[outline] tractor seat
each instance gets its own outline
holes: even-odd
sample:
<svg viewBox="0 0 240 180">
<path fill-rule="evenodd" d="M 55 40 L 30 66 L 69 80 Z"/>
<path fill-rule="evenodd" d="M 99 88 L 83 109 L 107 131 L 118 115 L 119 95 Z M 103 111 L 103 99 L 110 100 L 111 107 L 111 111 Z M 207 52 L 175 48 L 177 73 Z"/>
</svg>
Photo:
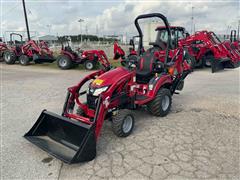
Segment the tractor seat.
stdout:
<svg viewBox="0 0 240 180">
<path fill-rule="evenodd" d="M 72 52 L 72 48 L 70 46 L 66 46 L 64 49 L 65 51 Z"/>
<path fill-rule="evenodd" d="M 152 77 L 153 73 L 152 66 L 153 68 L 154 53 L 151 53 L 147 52 L 143 54 L 143 55 L 138 62 L 138 64 L 136 74 L 136 81 L 141 84 L 144 84 L 149 82 Z"/>
<path fill-rule="evenodd" d="M 16 45 L 16 50 L 17 52 L 21 52 L 21 45 Z"/>
<path fill-rule="evenodd" d="M 167 43 L 161 40 L 162 39 L 158 39 L 154 42 L 150 42 L 149 45 L 153 45 L 151 46 L 160 48 L 160 50 L 165 50 L 167 46 Z"/>
</svg>

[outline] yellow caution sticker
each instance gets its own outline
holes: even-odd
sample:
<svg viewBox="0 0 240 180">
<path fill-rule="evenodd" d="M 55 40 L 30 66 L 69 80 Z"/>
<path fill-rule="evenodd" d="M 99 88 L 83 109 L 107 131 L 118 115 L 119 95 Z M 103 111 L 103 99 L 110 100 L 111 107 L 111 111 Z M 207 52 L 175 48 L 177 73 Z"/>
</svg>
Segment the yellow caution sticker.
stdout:
<svg viewBox="0 0 240 180">
<path fill-rule="evenodd" d="M 93 82 L 93 84 L 97 85 L 101 85 L 104 81 L 105 80 L 99 79 L 95 79 Z"/>
</svg>

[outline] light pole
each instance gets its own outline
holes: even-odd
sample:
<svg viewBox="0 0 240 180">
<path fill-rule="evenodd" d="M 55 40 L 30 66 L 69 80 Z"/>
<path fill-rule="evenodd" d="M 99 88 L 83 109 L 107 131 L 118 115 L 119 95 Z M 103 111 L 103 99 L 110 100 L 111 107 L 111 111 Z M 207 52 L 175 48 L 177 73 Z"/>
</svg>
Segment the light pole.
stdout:
<svg viewBox="0 0 240 180">
<path fill-rule="evenodd" d="M 81 37 L 81 45 L 82 43 L 82 28 L 81 23 L 85 21 L 83 19 L 79 19 L 78 21 L 80 25 L 80 29 Z"/>
<path fill-rule="evenodd" d="M 192 6 L 192 10 L 191 21 L 191 33 L 192 35 L 195 30 L 194 29 L 194 15 L 193 17 L 194 6 Z"/>
<path fill-rule="evenodd" d="M 25 21 L 27 32 L 28 40 L 30 40 L 30 35 L 29 28 L 27 15 L 26 11 L 25 0 L 22 0 L 23 7 L 24 13 Z"/>
<path fill-rule="evenodd" d="M 238 33 L 237 32 L 238 41 L 240 38 L 240 19 L 238 19 L 238 25 L 237 29 Z"/>
<path fill-rule="evenodd" d="M 46 25 L 48 29 L 49 34 L 50 36 L 51 28 L 52 26 L 49 24 L 47 25 Z"/>
</svg>

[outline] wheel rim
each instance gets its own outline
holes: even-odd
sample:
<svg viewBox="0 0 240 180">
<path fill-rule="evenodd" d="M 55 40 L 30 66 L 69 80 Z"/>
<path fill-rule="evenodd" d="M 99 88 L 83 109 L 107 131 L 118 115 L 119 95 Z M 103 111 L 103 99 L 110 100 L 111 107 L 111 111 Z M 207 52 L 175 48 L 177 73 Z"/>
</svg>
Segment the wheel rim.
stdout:
<svg viewBox="0 0 240 180">
<path fill-rule="evenodd" d="M 206 60 L 206 62 L 205 62 L 207 66 L 211 66 L 211 64 L 210 60 Z"/>
<path fill-rule="evenodd" d="M 25 64 L 25 58 L 21 57 L 20 59 L 20 63 L 23 64 Z"/>
<path fill-rule="evenodd" d="M 59 62 L 60 66 L 62 66 L 63 67 L 67 65 L 67 60 L 63 58 L 61 58 Z"/>
<path fill-rule="evenodd" d="M 133 119 L 131 115 L 127 115 L 124 119 L 123 123 L 123 127 L 122 128 L 124 133 L 128 133 L 131 129 L 133 124 Z"/>
<path fill-rule="evenodd" d="M 170 99 L 166 94 L 163 98 L 161 103 L 163 111 L 166 111 L 168 108 L 170 103 Z"/>
<path fill-rule="evenodd" d="M 92 69 L 93 68 L 93 64 L 89 62 L 89 63 L 86 64 L 87 69 Z"/>
<path fill-rule="evenodd" d="M 5 53 L 5 59 L 6 61 L 10 61 L 11 57 L 11 55 L 7 53 L 6 55 Z"/>
</svg>

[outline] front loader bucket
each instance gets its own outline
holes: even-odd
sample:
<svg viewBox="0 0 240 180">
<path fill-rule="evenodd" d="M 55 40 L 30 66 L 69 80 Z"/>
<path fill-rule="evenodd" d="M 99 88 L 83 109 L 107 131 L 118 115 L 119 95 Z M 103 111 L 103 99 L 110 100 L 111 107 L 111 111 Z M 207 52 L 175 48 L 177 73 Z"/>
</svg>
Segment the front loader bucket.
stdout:
<svg viewBox="0 0 240 180">
<path fill-rule="evenodd" d="M 231 62 L 231 60 L 227 58 L 221 59 L 214 59 L 214 57 L 211 61 L 211 65 L 212 73 L 222 70 L 225 68 L 229 67 L 229 65 Z"/>
<path fill-rule="evenodd" d="M 46 54 L 42 55 L 40 55 L 34 54 L 33 57 L 33 61 L 38 64 L 45 63 L 52 63 L 56 60 L 51 56 Z"/>
<path fill-rule="evenodd" d="M 90 125 L 58 115 L 54 113 L 44 110 L 41 114 L 38 119 L 34 125 L 24 136 L 26 139 L 48 153 L 64 162 L 71 164 L 71 163 L 75 163 L 89 161 L 95 158 L 96 154 L 96 147 L 95 128 L 95 124 Z"/>
</svg>

